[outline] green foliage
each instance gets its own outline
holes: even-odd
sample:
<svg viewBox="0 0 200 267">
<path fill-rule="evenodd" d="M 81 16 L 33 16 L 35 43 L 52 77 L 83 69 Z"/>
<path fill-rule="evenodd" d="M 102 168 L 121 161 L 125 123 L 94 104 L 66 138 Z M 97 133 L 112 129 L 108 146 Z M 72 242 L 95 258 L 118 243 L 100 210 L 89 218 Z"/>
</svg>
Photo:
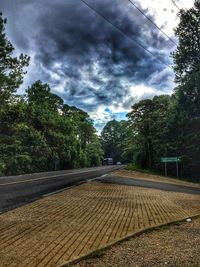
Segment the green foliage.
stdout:
<svg viewBox="0 0 200 267">
<path fill-rule="evenodd" d="M 4 161 L 1 159 L 0 162 L 0 176 L 4 175 L 6 169 L 6 165 Z"/>
<path fill-rule="evenodd" d="M 125 121 L 121 121 L 119 122 L 114 119 L 114 120 L 108 122 L 103 129 L 101 135 L 101 141 L 104 152 L 105 157 L 108 157 L 113 158 L 115 164 L 118 161 L 123 161 L 124 159 L 122 154 L 123 152 L 123 148 L 125 147 L 125 143 L 124 142 L 126 138 L 128 130 L 127 126 L 128 126 L 127 122 Z"/>
<path fill-rule="evenodd" d="M 199 24 L 200 12 L 200 4 L 199 0 L 196 0 L 193 7 L 188 10 L 182 10 L 179 12 L 180 22 L 175 30 L 175 34 L 179 37 L 179 44 L 176 51 L 172 54 L 173 56 L 175 65 L 174 68 L 176 76 L 176 80 L 181 83 L 185 77 L 189 74 L 196 73 L 194 72 L 199 71 L 200 61 L 200 28 Z"/>
<path fill-rule="evenodd" d="M 49 86 L 38 81 L 28 89 L 24 99 L 16 99 L 15 103 L 10 104 L 8 109 L 4 111 L 4 125 L 1 129 L 0 147 L 1 161 L 0 173 L 9 175 L 16 174 L 71 168 L 97 166 L 101 164 L 103 152 L 98 138 L 92 123 L 87 113 L 76 108 L 64 105 L 62 99 L 51 92 Z"/>
<path fill-rule="evenodd" d="M 168 135 L 168 115 L 170 111 L 171 97 L 166 95 L 157 96 L 152 99 L 143 100 L 133 105 L 132 110 L 128 115 L 130 127 L 132 129 L 132 133 L 129 137 L 129 144 L 131 148 L 133 160 L 137 166 L 145 169 L 150 168 L 148 169 L 156 168 L 159 161 L 160 157 L 169 154 Z"/>
<path fill-rule="evenodd" d="M 128 165 L 127 163 L 126 169 L 130 171 L 140 171 L 141 170 L 140 166 L 139 166 L 134 163 L 129 163 Z"/>
<path fill-rule="evenodd" d="M 11 43 L 7 40 L 5 32 L 5 29 L 6 19 L 3 19 L 1 12 L 0 15 L 0 113 L 2 113 L 5 105 L 9 103 L 11 101 L 11 97 L 13 93 L 15 93 L 17 89 L 22 82 L 24 73 L 23 68 L 27 66 L 29 61 L 29 58 L 25 55 L 21 54 L 17 59 L 17 57 L 13 57 L 12 54 L 14 50 L 14 48 Z"/>
<path fill-rule="evenodd" d="M 179 39 L 179 45 L 177 49 L 173 54 L 175 66 L 176 78 L 177 82 L 179 83 L 176 89 L 176 93 L 177 103 L 176 103 L 174 120 L 172 120 L 172 128 L 176 133 L 175 139 L 178 144 L 176 147 L 182 157 L 183 164 L 182 169 L 184 176 L 199 177 L 200 169 L 200 23 L 200 2 L 196 0 L 193 7 L 186 11 L 180 11 L 180 22 L 175 31 Z"/>
</svg>

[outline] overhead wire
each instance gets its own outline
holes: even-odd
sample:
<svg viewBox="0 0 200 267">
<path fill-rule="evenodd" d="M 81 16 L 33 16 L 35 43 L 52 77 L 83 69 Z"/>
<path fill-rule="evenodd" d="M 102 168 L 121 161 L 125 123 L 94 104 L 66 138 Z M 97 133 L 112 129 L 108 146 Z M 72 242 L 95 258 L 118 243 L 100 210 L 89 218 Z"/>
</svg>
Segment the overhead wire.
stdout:
<svg viewBox="0 0 200 267">
<path fill-rule="evenodd" d="M 171 41 L 174 45 L 178 46 L 178 44 L 168 35 L 151 19 L 138 7 L 135 3 L 130 0 L 128 0 L 132 6 L 133 5 L 143 16 L 145 16 L 147 20 L 151 22 L 157 29 Z"/>
<path fill-rule="evenodd" d="M 176 3 L 174 0 L 171 0 L 171 1 L 179 11 L 184 11 L 184 8 L 180 8 Z M 191 14 L 190 9 L 187 9 L 187 13 L 191 15 L 192 17 L 192 12 Z M 180 16 L 180 14 L 177 15 Z"/>
<path fill-rule="evenodd" d="M 179 8 L 179 7 L 174 0 L 171 0 L 171 1 L 174 5 L 180 12 L 181 8 Z"/>
<path fill-rule="evenodd" d="M 164 65 L 169 68 L 173 70 L 173 67 L 170 65 L 166 63 L 155 55 L 155 54 L 150 51 L 143 45 L 135 39 L 130 36 L 127 35 L 125 31 L 124 31 L 119 27 L 112 22 L 108 19 L 96 9 L 85 1 L 86 0 L 81 0 L 86 6 L 92 10 L 97 14 L 100 16 L 111 25 L 119 31 L 125 36 L 129 39 L 134 42 L 140 47 L 146 51 L 146 52 L 150 54 Z"/>
</svg>

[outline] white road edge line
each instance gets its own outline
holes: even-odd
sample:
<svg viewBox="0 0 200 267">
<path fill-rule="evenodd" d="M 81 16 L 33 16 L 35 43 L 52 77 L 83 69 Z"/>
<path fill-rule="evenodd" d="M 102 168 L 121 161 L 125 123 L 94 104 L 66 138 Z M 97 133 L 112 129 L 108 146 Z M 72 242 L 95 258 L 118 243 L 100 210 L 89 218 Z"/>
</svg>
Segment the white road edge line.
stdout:
<svg viewBox="0 0 200 267">
<path fill-rule="evenodd" d="M 53 192 L 42 195 L 42 197 L 46 197 L 59 193 L 63 192 L 63 191 L 71 189 L 77 186 L 78 185 L 73 185 L 69 187 L 66 187 L 62 189 L 55 191 L 53 191 Z M 86 184 L 88 182 L 90 182 L 94 181 L 100 178 L 108 176 L 108 174 L 105 174 L 91 179 L 85 180 Z"/>
<path fill-rule="evenodd" d="M 100 178 L 108 176 L 108 174 L 103 174 L 105 175 L 101 175 Z"/>
<path fill-rule="evenodd" d="M 47 197 L 61 192 L 65 190 L 66 190 L 66 188 L 65 188 L 55 191 L 53 191 L 53 192 L 42 195 L 42 197 Z M 67 188 L 67 190 L 68 189 L 70 188 Z"/>
</svg>

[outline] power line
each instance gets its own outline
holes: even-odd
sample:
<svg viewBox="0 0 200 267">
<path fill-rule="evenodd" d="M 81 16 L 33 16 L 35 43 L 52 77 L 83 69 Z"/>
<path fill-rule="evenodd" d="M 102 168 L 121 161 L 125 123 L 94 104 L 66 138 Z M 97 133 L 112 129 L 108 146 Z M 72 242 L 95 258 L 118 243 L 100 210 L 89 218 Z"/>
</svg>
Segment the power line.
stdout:
<svg viewBox="0 0 200 267">
<path fill-rule="evenodd" d="M 179 11 L 181 10 L 174 0 L 171 0 L 171 1 Z"/>
<path fill-rule="evenodd" d="M 158 26 L 157 26 L 156 22 L 155 24 L 154 21 L 147 16 L 140 8 L 135 5 L 135 3 L 134 3 L 130 0 L 128 0 L 131 4 L 132 5 L 144 16 L 145 16 L 147 20 L 151 22 L 158 30 L 168 38 L 171 42 L 177 46 L 179 45 L 168 35 Z"/>
<path fill-rule="evenodd" d="M 184 9 L 179 7 L 174 0 L 171 0 L 171 1 L 179 11 L 184 11 Z M 191 15 L 192 15 L 189 8 L 188 10 L 187 8 L 186 12 L 187 12 Z"/>
<path fill-rule="evenodd" d="M 85 0 L 81 0 L 82 2 L 97 14 L 100 16 L 115 28 L 119 31 L 125 36 L 132 41 L 134 41 L 137 45 L 143 49 L 148 53 L 152 55 L 152 56 L 158 60 L 163 64 L 169 68 L 173 70 L 172 66 L 171 66 L 163 61 L 150 51 L 146 48 L 139 42 L 133 38 L 129 36 L 120 28 L 109 20 L 102 14 L 95 9 L 95 8 L 88 4 Z"/>
</svg>

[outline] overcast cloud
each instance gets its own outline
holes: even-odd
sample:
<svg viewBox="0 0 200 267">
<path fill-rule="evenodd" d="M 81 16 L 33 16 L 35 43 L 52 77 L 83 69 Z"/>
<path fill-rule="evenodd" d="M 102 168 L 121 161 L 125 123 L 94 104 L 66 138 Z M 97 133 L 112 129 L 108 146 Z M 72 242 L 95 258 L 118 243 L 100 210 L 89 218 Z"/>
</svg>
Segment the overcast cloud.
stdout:
<svg viewBox="0 0 200 267">
<path fill-rule="evenodd" d="M 6 28 L 9 38 L 15 47 L 17 52 L 22 52 L 31 56 L 31 63 L 22 87 L 21 92 L 29 85 L 39 79 L 50 84 L 53 91 L 57 93 L 70 105 L 74 105 L 87 111 L 94 120 L 97 128 L 101 129 L 105 122 L 113 118 L 122 119 L 133 103 L 143 98 L 152 97 L 156 94 L 165 94 L 173 91 L 173 72 L 158 60 L 149 54 L 103 19 L 79 0 L 1 0 L 0 9 L 8 20 Z M 167 64 L 171 64 L 170 53 L 176 47 L 154 27 L 126 0 L 85 0 L 110 21 L 122 29 L 127 35 L 140 43 Z M 173 5 L 167 6 L 166 1 L 145 1 L 139 2 L 135 0 L 134 3 L 144 11 L 150 18 L 156 22 L 174 38 L 172 29 L 177 23 L 176 10 Z M 167 17 L 161 18 L 158 14 L 159 9 Z M 169 16 L 174 20 L 169 22 Z M 157 2 L 158 8 L 156 9 L 155 2 Z"/>
</svg>

